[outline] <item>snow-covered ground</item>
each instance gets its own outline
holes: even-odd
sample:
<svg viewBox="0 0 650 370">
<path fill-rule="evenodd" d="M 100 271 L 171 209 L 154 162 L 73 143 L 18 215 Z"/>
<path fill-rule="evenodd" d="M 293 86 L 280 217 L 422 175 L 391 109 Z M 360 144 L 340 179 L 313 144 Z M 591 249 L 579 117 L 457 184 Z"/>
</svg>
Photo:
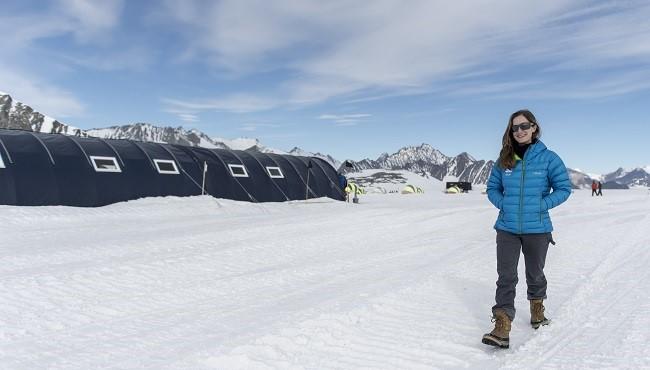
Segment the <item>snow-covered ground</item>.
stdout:
<svg viewBox="0 0 650 370">
<path fill-rule="evenodd" d="M 450 196 L 434 190 L 420 195 L 393 194 L 362 196 L 360 205 L 323 199 L 275 204 L 250 204 L 204 197 L 147 199 L 92 209 L 60 207 L 0 207 L 0 369 L 400 369 L 467 368 L 471 369 L 650 368 L 650 195 L 647 190 L 606 190 L 604 197 L 591 198 L 589 191 L 576 191 L 567 203 L 552 212 L 557 245 L 550 247 L 546 270 L 549 283 L 547 309 L 553 323 L 536 331 L 530 328 L 523 269 L 520 273 L 516 316 L 508 351 L 482 345 L 480 336 L 491 329 L 490 314 L 495 285 L 495 232 L 491 228 L 497 213 L 480 192 Z"/>
</svg>

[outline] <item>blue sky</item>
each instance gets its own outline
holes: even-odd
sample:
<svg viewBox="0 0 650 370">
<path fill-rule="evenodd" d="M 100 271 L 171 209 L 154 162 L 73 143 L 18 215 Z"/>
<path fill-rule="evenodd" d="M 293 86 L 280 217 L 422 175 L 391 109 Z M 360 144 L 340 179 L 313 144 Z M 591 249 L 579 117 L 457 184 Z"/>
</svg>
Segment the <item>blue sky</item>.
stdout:
<svg viewBox="0 0 650 370">
<path fill-rule="evenodd" d="M 650 4 L 646 1 L 578 1 L 524 2 L 517 0 L 489 1 L 302 1 L 296 0 L 158 1 L 4 0 L 0 21 L 4 49 L 0 56 L 0 90 L 63 122 L 85 129 L 140 122 L 197 129 L 222 138 L 255 137 L 267 146 L 289 151 L 294 146 L 344 159 L 376 158 L 383 152 L 392 153 L 404 146 L 428 143 L 450 156 L 466 151 L 478 159 L 495 159 L 510 112 L 526 107 L 536 114 L 543 130 L 543 141 L 563 158 L 567 166 L 593 173 L 606 173 L 616 169 L 650 165 L 648 108 L 650 97 Z"/>
</svg>

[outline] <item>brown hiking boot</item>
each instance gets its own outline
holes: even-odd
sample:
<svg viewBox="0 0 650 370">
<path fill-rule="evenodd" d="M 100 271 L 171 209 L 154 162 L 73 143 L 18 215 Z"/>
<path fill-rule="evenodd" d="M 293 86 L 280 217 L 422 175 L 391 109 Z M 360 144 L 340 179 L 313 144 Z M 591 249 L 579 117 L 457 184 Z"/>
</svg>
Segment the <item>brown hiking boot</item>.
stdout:
<svg viewBox="0 0 650 370">
<path fill-rule="evenodd" d="M 549 324 L 549 320 L 544 316 L 545 307 L 544 307 L 542 299 L 534 299 L 530 301 L 531 325 L 534 329 L 538 329 L 540 326 Z"/>
<path fill-rule="evenodd" d="M 482 339 L 482 343 L 503 348 L 509 348 L 509 333 L 511 329 L 511 320 L 503 309 L 496 309 L 491 321 L 495 323 L 495 328 L 489 333 L 484 335 Z"/>
</svg>

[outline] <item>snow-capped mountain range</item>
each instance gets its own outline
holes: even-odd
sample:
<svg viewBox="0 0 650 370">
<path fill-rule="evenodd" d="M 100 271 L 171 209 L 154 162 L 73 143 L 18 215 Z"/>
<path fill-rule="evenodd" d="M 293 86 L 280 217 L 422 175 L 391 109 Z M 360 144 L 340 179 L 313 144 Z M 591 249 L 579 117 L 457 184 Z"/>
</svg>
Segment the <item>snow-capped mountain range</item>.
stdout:
<svg viewBox="0 0 650 370">
<path fill-rule="evenodd" d="M 182 127 L 161 127 L 146 123 L 137 123 L 135 124 L 92 129 L 85 131 L 89 136 L 107 139 L 128 139 L 149 142 L 153 142 L 195 146 L 210 148 L 240 150 L 256 150 L 261 152 L 274 153 L 285 153 L 279 150 L 265 147 L 257 139 L 247 138 L 240 138 L 233 140 L 211 137 L 201 131 L 194 129 L 187 130 Z"/>
<path fill-rule="evenodd" d="M 91 129 L 86 131 L 89 136 L 96 137 L 114 139 L 128 139 L 140 141 L 176 144 L 192 146 L 198 146 L 210 148 L 217 148 L 226 149 L 230 148 L 227 144 L 215 140 L 197 130 L 186 130 L 181 127 L 176 128 L 168 127 L 159 127 L 145 123 L 135 123 L 137 124 Z"/>
<path fill-rule="evenodd" d="M 411 146 L 405 147 L 390 155 L 386 153 L 379 156 L 376 160 L 366 159 L 359 161 L 351 161 L 352 168 L 341 167 L 342 172 L 356 172 L 368 169 L 407 170 L 427 177 L 431 177 L 440 180 L 448 176 L 456 177 L 460 181 L 465 181 L 477 184 L 485 184 L 488 178 L 493 165 L 493 161 L 477 160 L 465 152 L 453 157 L 447 156 L 427 143 L 419 146 Z"/>
<path fill-rule="evenodd" d="M 616 183 L 618 184 L 630 186 L 641 186 L 650 187 L 650 173 L 649 166 L 641 168 L 635 168 L 631 170 L 627 170 L 620 168 L 613 172 L 609 174 L 603 175 L 604 184 Z"/>
<path fill-rule="evenodd" d="M 147 123 L 141 123 L 84 130 L 63 123 L 36 111 L 26 104 L 13 100 L 9 94 L 0 92 L 0 128 L 8 128 L 50 133 L 117 139 L 124 139 L 227 149 L 255 151 L 271 153 L 321 157 L 340 171 L 350 176 L 363 170 L 373 170 L 410 171 L 426 178 L 441 180 L 449 176 L 476 184 L 485 184 L 495 161 L 478 160 L 465 152 L 453 157 L 445 155 L 425 142 L 419 146 L 406 146 L 392 154 L 384 153 L 374 160 L 367 158 L 359 161 L 347 160 L 353 167 L 348 167 L 338 160 L 327 154 L 308 152 L 296 146 L 287 152 L 262 145 L 257 138 L 240 138 L 231 140 L 210 136 L 198 130 L 193 129 L 187 130 L 181 127 L 162 127 Z M 650 187 L 650 166 L 626 170 L 621 168 L 611 173 L 603 175 L 589 174 L 577 169 L 568 169 L 574 188 L 588 188 L 593 180 L 602 181 L 605 188 L 626 188 L 632 186 L 641 186 Z"/>
<path fill-rule="evenodd" d="M 303 156 L 316 157 L 323 159 L 332 165 L 336 169 L 340 168 L 342 165 L 341 161 L 338 160 L 327 154 L 323 154 L 318 152 L 314 153 L 306 151 L 298 147 L 294 147 L 294 148 L 290 150 L 287 154 L 299 156 Z"/>
<path fill-rule="evenodd" d="M 400 170 L 407 170 L 425 176 L 441 180 L 449 176 L 455 177 L 460 181 L 465 181 L 477 184 L 486 184 L 495 161 L 477 160 L 465 152 L 453 157 L 449 157 L 427 144 L 405 147 L 390 155 L 386 153 L 379 156 L 376 160 L 366 159 L 359 161 L 351 161 L 353 168 L 341 168 L 342 172 L 348 173 L 371 169 Z M 650 166 L 628 170 L 621 168 L 611 173 L 603 175 L 589 174 L 577 169 L 567 168 L 574 188 L 589 188 L 593 180 L 601 181 L 605 189 L 624 188 L 637 186 L 650 187 Z"/>
</svg>

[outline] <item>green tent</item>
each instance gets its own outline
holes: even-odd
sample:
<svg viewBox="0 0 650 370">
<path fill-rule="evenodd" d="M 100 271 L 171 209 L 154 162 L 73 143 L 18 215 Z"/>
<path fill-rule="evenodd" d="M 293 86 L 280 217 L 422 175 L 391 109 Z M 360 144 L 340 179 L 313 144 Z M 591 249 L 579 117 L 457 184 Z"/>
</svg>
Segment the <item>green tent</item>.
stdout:
<svg viewBox="0 0 650 370">
<path fill-rule="evenodd" d="M 360 187 L 356 184 L 352 183 L 348 183 L 348 184 L 345 189 L 345 192 L 349 194 L 355 194 L 359 195 L 361 194 L 365 194 L 365 192 L 364 188 Z"/>
<path fill-rule="evenodd" d="M 408 186 L 407 184 L 401 192 L 403 194 L 414 194 L 418 192 L 417 189 L 418 188 L 414 186 L 409 184 Z"/>
<path fill-rule="evenodd" d="M 462 193 L 462 189 L 456 185 L 455 185 L 446 189 L 446 193 L 449 194 L 458 194 Z"/>
</svg>

